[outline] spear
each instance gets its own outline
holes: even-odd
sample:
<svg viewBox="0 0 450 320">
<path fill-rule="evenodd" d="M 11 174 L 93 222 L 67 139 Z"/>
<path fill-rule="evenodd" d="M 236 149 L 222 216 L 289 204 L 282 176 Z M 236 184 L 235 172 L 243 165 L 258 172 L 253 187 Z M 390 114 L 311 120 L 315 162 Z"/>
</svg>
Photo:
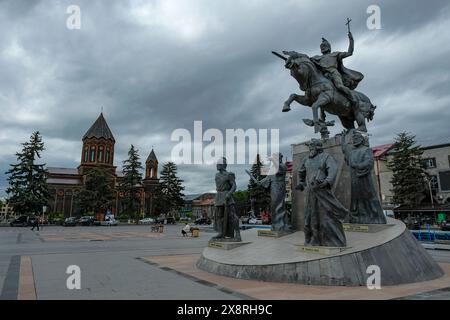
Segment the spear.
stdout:
<svg viewBox="0 0 450 320">
<path fill-rule="evenodd" d="M 273 54 L 278 57 L 284 60 L 285 61 L 287 61 L 287 58 L 280 54 L 274 51 L 272 51 L 272 55 Z"/>
</svg>

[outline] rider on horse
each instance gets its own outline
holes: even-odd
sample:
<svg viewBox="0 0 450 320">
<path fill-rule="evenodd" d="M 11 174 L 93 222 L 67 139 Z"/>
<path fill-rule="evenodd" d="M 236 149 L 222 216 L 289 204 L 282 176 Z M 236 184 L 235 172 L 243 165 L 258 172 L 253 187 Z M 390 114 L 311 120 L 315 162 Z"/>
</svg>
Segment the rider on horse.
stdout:
<svg viewBox="0 0 450 320">
<path fill-rule="evenodd" d="M 357 104 L 357 100 L 354 96 L 352 90 L 355 89 L 359 82 L 363 79 L 363 75 L 359 72 L 347 69 L 343 65 L 342 60 L 352 55 L 354 48 L 354 41 L 351 32 L 348 33 L 349 41 L 349 47 L 347 52 L 331 52 L 331 45 L 327 40 L 323 38 L 320 47 L 322 55 L 312 57 L 311 59 L 318 67 L 324 75 L 326 77 L 332 81 L 337 89 L 343 93 L 351 102 L 354 108 Z"/>
<path fill-rule="evenodd" d="M 348 33 L 349 41 L 349 47 L 347 52 L 331 52 L 331 45 L 327 40 L 323 38 L 320 47 L 322 54 L 310 58 L 325 77 L 332 81 L 335 87 L 347 97 L 350 101 L 354 110 L 357 108 L 358 102 L 354 95 L 352 90 L 356 88 L 358 84 L 364 77 L 362 73 L 345 68 L 342 62 L 343 59 L 352 55 L 354 48 L 354 41 L 351 32 Z M 303 54 L 293 51 L 283 51 L 284 54 L 288 55 L 291 59 L 295 59 L 301 56 Z"/>
</svg>

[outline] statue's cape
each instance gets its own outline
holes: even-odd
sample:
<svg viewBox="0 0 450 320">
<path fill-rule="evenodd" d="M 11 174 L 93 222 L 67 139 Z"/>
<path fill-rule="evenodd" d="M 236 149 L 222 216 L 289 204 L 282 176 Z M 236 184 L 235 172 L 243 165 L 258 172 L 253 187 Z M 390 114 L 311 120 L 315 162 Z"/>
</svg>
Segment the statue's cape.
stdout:
<svg viewBox="0 0 450 320">
<path fill-rule="evenodd" d="M 364 78 L 363 74 L 357 71 L 349 69 L 343 66 L 342 59 L 339 59 L 339 63 L 338 70 L 341 73 L 343 82 L 345 86 L 352 90 L 356 89 L 360 81 Z"/>
<path fill-rule="evenodd" d="M 342 58 L 338 58 L 338 70 L 340 73 L 342 77 L 343 82 L 345 86 L 352 90 L 356 89 L 360 81 L 364 78 L 363 74 L 357 71 L 346 68 L 343 64 Z M 317 64 L 321 57 L 321 56 L 317 55 L 311 58 L 311 60 Z M 340 52 L 332 52 L 331 55 L 334 55 L 338 57 Z"/>
</svg>

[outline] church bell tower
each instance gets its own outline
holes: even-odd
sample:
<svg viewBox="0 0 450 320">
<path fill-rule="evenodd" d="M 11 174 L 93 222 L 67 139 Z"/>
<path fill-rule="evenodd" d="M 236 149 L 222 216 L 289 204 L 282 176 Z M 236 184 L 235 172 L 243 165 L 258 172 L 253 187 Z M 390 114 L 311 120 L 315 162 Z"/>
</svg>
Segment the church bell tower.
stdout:
<svg viewBox="0 0 450 320">
<path fill-rule="evenodd" d="M 78 169 L 80 174 L 85 175 L 90 168 L 102 166 L 100 167 L 110 168 L 113 174 L 115 173 L 114 158 L 114 150 L 115 140 L 102 112 L 94 123 L 85 134 L 82 139 L 83 143 L 80 167 L 79 165 Z"/>
</svg>

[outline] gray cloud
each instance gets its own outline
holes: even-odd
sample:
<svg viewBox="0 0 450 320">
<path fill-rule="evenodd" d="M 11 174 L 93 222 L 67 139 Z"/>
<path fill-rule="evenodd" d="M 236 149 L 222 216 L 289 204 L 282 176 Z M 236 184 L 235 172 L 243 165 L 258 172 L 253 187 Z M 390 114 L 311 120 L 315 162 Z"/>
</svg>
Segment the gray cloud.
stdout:
<svg viewBox="0 0 450 320">
<path fill-rule="evenodd" d="M 405 130 L 415 133 L 421 140 L 431 142 L 450 138 L 448 127 L 450 97 L 448 88 L 450 64 L 449 21 L 450 12 L 448 1 L 293 1 L 186 1 L 24 1 L 0 1 L 0 26 L 3 31 L 0 41 L 0 111 L 0 196 L 6 185 L 4 172 L 14 160 L 14 153 L 35 129 L 42 131 L 47 149 L 43 160 L 49 165 L 73 167 L 78 165 L 81 149 L 81 137 L 98 115 L 102 106 L 107 120 L 116 138 L 116 165 L 120 166 L 131 143 L 136 145 L 144 160 L 153 144 L 160 162 L 170 160 L 170 152 L 175 143 L 169 141 L 172 131 L 177 128 L 193 129 L 194 120 L 202 120 L 204 128 L 279 128 L 283 154 L 291 155 L 290 144 L 310 138 L 313 133 L 301 123 L 301 119 L 310 116 L 310 109 L 299 106 L 289 113 L 281 113 L 282 104 L 289 94 L 298 91 L 298 87 L 283 66 L 282 62 L 270 54 L 271 50 L 297 50 L 311 55 L 319 52 L 320 37 L 325 36 L 337 51 L 347 48 L 345 17 L 352 17 L 352 28 L 356 43 L 354 56 L 346 61 L 347 65 L 366 74 L 359 90 L 367 94 L 378 107 L 375 119 L 369 126 L 373 145 L 391 142 L 396 133 Z M 187 193 L 202 192 L 214 189 L 213 178 L 215 169 L 211 166 L 183 166 L 179 168 L 180 175 L 185 181 Z M 371 31 L 366 28 L 367 6 L 377 3 L 381 8 L 382 30 Z M 71 4 L 79 4 L 82 14 L 81 30 L 66 29 L 66 7 Z M 239 186 L 244 189 L 248 180 L 241 166 L 229 166 L 237 175 Z M 339 125 L 333 128 L 333 134 L 342 131 Z"/>
</svg>

